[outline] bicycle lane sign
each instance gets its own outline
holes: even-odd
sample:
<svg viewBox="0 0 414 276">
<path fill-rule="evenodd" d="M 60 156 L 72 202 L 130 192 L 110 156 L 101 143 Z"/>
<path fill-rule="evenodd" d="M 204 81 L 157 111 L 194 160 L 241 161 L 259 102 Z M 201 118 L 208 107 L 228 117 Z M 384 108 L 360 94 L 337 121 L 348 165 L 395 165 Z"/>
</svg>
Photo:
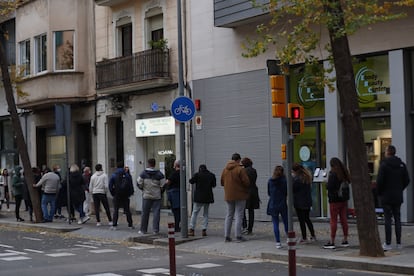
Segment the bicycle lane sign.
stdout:
<svg viewBox="0 0 414 276">
<path fill-rule="evenodd" d="M 180 97 L 175 98 L 171 106 L 171 112 L 173 116 L 177 121 L 181 122 L 185 122 L 189 121 L 194 117 L 195 113 L 195 105 L 193 101 L 188 97 L 184 96 L 180 96 Z"/>
</svg>

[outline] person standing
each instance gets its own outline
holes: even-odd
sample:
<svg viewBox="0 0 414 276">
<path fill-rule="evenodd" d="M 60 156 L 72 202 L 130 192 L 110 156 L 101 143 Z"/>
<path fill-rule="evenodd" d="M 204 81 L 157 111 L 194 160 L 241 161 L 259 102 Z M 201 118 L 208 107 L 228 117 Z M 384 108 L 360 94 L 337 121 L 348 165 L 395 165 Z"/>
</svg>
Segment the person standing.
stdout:
<svg viewBox="0 0 414 276">
<path fill-rule="evenodd" d="M 190 221 L 188 236 L 195 236 L 195 229 L 199 212 L 203 207 L 203 217 L 202 236 L 207 236 L 207 231 L 209 215 L 209 205 L 214 202 L 213 188 L 216 187 L 216 179 L 215 175 L 208 170 L 205 164 L 201 164 L 199 167 L 199 171 L 193 175 L 193 177 L 188 181 L 192 184 L 195 184 L 194 195 L 193 209 Z"/>
<path fill-rule="evenodd" d="M 401 222 L 400 209 L 403 202 L 403 192 L 408 185 L 410 181 L 409 175 L 405 163 L 400 158 L 396 156 L 396 147 L 390 144 L 385 151 L 385 158 L 381 161 L 377 177 L 377 184 L 378 194 L 380 198 L 384 213 L 385 243 L 384 241 L 383 248 L 385 252 L 392 249 L 391 243 L 392 237 L 391 233 L 392 223 L 392 218 L 394 219 L 395 225 L 396 245 L 397 249 L 401 249 Z"/>
<path fill-rule="evenodd" d="M 304 243 L 308 242 L 306 231 L 306 225 L 308 226 L 311 236 L 310 240 L 315 242 L 316 238 L 315 233 L 312 221 L 310 219 L 310 209 L 312 205 L 311 189 L 312 181 L 312 177 L 309 171 L 301 165 L 295 162 L 292 167 L 293 189 L 293 201 L 295 210 L 299 221 L 302 237 L 298 243 Z"/>
<path fill-rule="evenodd" d="M 241 162 L 245 169 L 249 178 L 250 182 L 249 196 L 246 202 L 246 208 L 248 212 L 248 220 L 247 220 L 245 211 L 243 218 L 243 225 L 244 233 L 251 236 L 254 224 L 255 210 L 260 208 L 260 200 L 258 190 L 256 183 L 257 177 L 257 170 L 252 167 L 253 163 L 250 158 L 244 157 Z"/>
<path fill-rule="evenodd" d="M 276 242 L 276 248 L 278 249 L 282 248 L 280 237 L 279 224 L 279 214 L 282 218 L 286 237 L 288 232 L 288 221 L 287 198 L 287 183 L 283 167 L 278 165 L 274 169 L 272 177 L 268 181 L 268 193 L 269 199 L 267 209 L 267 214 L 272 217 L 273 228 Z"/>
<path fill-rule="evenodd" d="M 100 214 L 100 204 L 102 203 L 108 219 L 109 226 L 113 226 L 112 218 L 107 197 L 107 193 L 109 185 L 108 182 L 108 178 L 107 174 L 103 172 L 102 165 L 97 163 L 95 166 L 95 173 L 91 177 L 89 185 L 89 193 L 92 194 L 97 224 L 95 225 L 99 226 L 101 225 Z"/>
<path fill-rule="evenodd" d="M 43 171 L 45 172 L 37 184 L 33 184 L 34 187 L 42 187 L 43 192 L 42 194 L 41 205 L 43 216 L 43 222 L 52 222 L 55 211 L 56 196 L 59 190 L 60 186 L 60 180 L 59 176 L 48 168 Z"/>
<path fill-rule="evenodd" d="M 89 215 L 90 213 L 90 205 L 91 201 L 89 187 L 91 176 L 91 169 L 89 166 L 85 166 L 83 170 L 82 176 L 84 181 L 85 187 L 84 185 L 85 200 L 83 203 L 83 210 L 86 215 Z"/>
<path fill-rule="evenodd" d="M 349 247 L 348 238 L 348 224 L 347 220 L 348 202 L 349 198 L 344 197 L 339 195 L 339 192 L 342 182 L 346 182 L 350 183 L 350 177 L 349 173 L 347 169 L 342 162 L 338 158 L 334 157 L 335 158 L 331 158 L 330 163 L 331 170 L 330 170 L 327 184 L 328 196 L 330 215 L 330 241 L 324 245 L 324 249 L 335 249 L 335 240 L 337 228 L 338 215 L 342 227 L 343 233 L 343 239 L 341 245 L 343 247 Z"/>
<path fill-rule="evenodd" d="M 241 234 L 241 227 L 247 198 L 249 197 L 249 192 L 250 182 L 246 171 L 240 164 L 241 157 L 239 153 L 234 153 L 230 161 L 228 161 L 221 175 L 221 185 L 224 186 L 224 199 L 226 203 L 226 214 L 224 231 L 225 237 L 225 242 L 231 242 L 232 240 L 230 236 L 233 218 L 235 218 L 235 236 L 237 242 L 247 241 Z"/>
<path fill-rule="evenodd" d="M 7 210 L 8 211 L 10 211 L 10 188 L 9 186 L 10 180 L 8 172 L 9 171 L 5 168 L 2 172 L 0 176 L 0 186 L 2 186 L 4 193 L 4 200 L 6 204 Z M 4 201 L 0 202 L 0 210 L 1 208 L 1 204 L 2 206 L 3 202 Z"/>
<path fill-rule="evenodd" d="M 70 202 L 74 210 L 75 210 L 79 213 L 79 217 L 78 224 L 84 224 L 91 218 L 85 214 L 83 207 L 83 203 L 85 200 L 85 183 L 82 175 L 79 168 L 77 164 L 71 164 L 69 171 L 69 184 Z"/>
<path fill-rule="evenodd" d="M 175 232 L 180 232 L 181 230 L 180 226 L 181 216 L 180 211 L 181 213 L 180 204 L 180 161 L 176 159 L 173 166 L 174 170 L 168 178 L 166 182 L 167 186 L 167 192 L 169 203 L 170 201 L 172 211 L 174 216 L 175 226 Z"/>
<path fill-rule="evenodd" d="M 21 203 L 23 199 L 24 187 L 24 180 L 23 176 L 21 172 L 22 171 L 22 167 L 18 166 L 14 169 L 14 174 L 12 180 L 13 193 L 15 198 L 15 213 L 16 219 L 19 223 L 20 222 L 24 221 L 24 219 L 20 217 L 20 209 Z"/>
<path fill-rule="evenodd" d="M 142 190 L 142 195 L 143 199 L 142 204 L 142 209 L 141 224 L 139 232 L 141 234 L 146 234 L 148 230 L 149 216 L 152 209 L 153 217 L 153 225 L 152 227 L 154 235 L 159 233 L 159 232 L 161 201 L 163 190 L 164 192 L 165 179 L 164 175 L 159 170 L 155 168 L 156 162 L 155 158 L 150 158 L 147 162 L 147 167 L 139 176 L 137 180 L 138 188 Z"/>
<path fill-rule="evenodd" d="M 111 226 L 111 230 L 116 230 L 118 223 L 119 209 L 122 208 L 125 212 L 127 220 L 128 226 L 131 230 L 134 228 L 132 219 L 132 215 L 130 211 L 130 196 L 133 196 L 134 190 L 132 183 L 132 179 L 129 174 L 125 173 L 124 166 L 123 162 L 118 162 L 116 171 L 112 174 L 109 183 L 109 190 L 113 198 L 114 208 L 113 221 L 113 225 Z"/>
</svg>

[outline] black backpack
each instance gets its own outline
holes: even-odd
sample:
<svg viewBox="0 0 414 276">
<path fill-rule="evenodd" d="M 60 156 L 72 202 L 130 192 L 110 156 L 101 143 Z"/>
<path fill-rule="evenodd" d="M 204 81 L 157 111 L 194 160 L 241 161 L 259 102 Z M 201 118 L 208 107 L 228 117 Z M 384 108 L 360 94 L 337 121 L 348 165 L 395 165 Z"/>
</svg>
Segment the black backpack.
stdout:
<svg viewBox="0 0 414 276">
<path fill-rule="evenodd" d="M 132 184 L 130 181 L 130 180 L 125 173 L 118 173 L 115 178 L 114 186 L 115 196 L 124 197 L 126 196 L 127 197 L 131 196 L 133 193 L 133 189 Z"/>
</svg>

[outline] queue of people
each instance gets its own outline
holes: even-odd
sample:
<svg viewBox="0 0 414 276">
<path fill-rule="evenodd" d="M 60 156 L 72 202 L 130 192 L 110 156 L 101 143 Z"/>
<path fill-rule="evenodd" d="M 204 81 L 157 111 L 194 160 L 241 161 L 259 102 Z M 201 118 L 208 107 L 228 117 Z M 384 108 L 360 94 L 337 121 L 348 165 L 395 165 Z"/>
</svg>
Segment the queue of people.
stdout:
<svg viewBox="0 0 414 276">
<path fill-rule="evenodd" d="M 51 222 L 65 205 L 70 214 L 68 219 L 75 216 L 75 210 L 79 215 L 78 223 L 83 224 L 90 220 L 88 212 L 89 201 L 92 201 L 96 220 L 96 226 L 101 226 L 101 205 L 104 209 L 108 225 L 113 231 L 117 229 L 119 208 L 124 210 L 129 229 L 134 229 L 130 208 L 130 198 L 134 193 L 133 181 L 128 167 L 119 161 L 116 171 L 109 177 L 104 171 L 101 164 L 96 164 L 94 174 L 87 165 L 82 172 L 76 164 L 72 164 L 69 169 L 70 207 L 62 196 L 61 200 L 59 195 L 67 193 L 66 180 L 62 180 L 58 166 L 54 166 L 52 170 L 45 168 L 42 173 L 37 167 L 32 169 L 34 177 L 33 188 L 40 193 L 43 222 Z M 224 225 L 224 242 L 243 242 L 247 240 L 243 235 L 253 234 L 255 210 L 259 208 L 261 203 L 257 182 L 257 171 L 253 167 L 253 161 L 247 157 L 241 158 L 240 153 L 234 153 L 226 164 L 221 174 L 220 182 L 223 187 L 226 210 Z M 139 234 L 147 234 L 150 216 L 152 212 L 152 234 L 160 233 L 160 213 L 164 191 L 168 199 L 169 205 L 174 216 L 175 232 L 181 231 L 180 194 L 180 181 L 181 165 L 178 159 L 174 162 L 171 174 L 167 177 L 157 168 L 155 158 L 147 159 L 147 166 L 137 177 L 137 188 L 142 191 L 142 213 Z M 385 220 L 384 226 L 386 239 L 383 246 L 385 251 L 391 249 L 391 227 L 394 220 L 397 248 L 401 248 L 401 227 L 400 210 L 404 190 L 410 182 L 406 165 L 396 155 L 396 148 L 390 144 L 386 149 L 385 159 L 381 161 L 377 179 L 378 194 L 383 205 Z M 350 174 L 343 162 L 336 156 L 329 161 L 330 169 L 326 185 L 330 215 L 330 238 L 323 248 L 328 249 L 335 249 L 338 218 L 342 228 L 341 247 L 348 247 L 348 210 Z M 316 241 L 316 235 L 310 215 L 312 204 L 312 173 L 300 163 L 293 163 L 290 173 L 292 178 L 293 204 L 300 227 L 300 238 L 297 243 L 307 243 Z M 189 180 L 193 187 L 193 202 L 188 232 L 188 236 L 195 236 L 198 217 L 202 209 L 201 237 L 207 236 L 210 205 L 214 203 L 214 195 L 213 190 L 216 186 L 216 175 L 208 170 L 206 164 L 201 164 Z M 279 228 L 280 220 L 283 224 L 284 235 L 288 235 L 287 178 L 282 165 L 276 165 L 271 176 L 267 182 L 267 191 L 268 199 L 266 212 L 271 218 L 276 248 L 282 248 L 281 235 Z M 11 177 L 5 168 L 0 174 L 0 209 L 4 202 L 10 210 L 10 186 L 15 202 L 15 217 L 18 222 L 24 221 L 20 214 L 20 208 L 23 200 L 26 204 L 31 222 L 33 219 L 33 208 L 21 166 L 16 166 Z M 108 193 L 112 194 L 114 210 L 112 214 L 109 206 Z M 234 220 L 234 238 L 230 235 Z"/>
</svg>

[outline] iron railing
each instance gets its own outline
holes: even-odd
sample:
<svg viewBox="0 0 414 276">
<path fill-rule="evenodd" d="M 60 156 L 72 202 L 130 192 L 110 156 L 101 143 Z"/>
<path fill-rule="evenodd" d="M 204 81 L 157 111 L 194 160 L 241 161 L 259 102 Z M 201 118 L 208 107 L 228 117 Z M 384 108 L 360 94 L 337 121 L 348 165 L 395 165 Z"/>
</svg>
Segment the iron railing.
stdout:
<svg viewBox="0 0 414 276">
<path fill-rule="evenodd" d="M 170 78 L 169 63 L 169 49 L 151 49 L 136 53 L 130 56 L 116 58 L 99 62 L 96 65 L 96 88 L 101 89 L 119 86 L 121 85 L 130 84 L 153 79 L 164 78 Z"/>
</svg>

